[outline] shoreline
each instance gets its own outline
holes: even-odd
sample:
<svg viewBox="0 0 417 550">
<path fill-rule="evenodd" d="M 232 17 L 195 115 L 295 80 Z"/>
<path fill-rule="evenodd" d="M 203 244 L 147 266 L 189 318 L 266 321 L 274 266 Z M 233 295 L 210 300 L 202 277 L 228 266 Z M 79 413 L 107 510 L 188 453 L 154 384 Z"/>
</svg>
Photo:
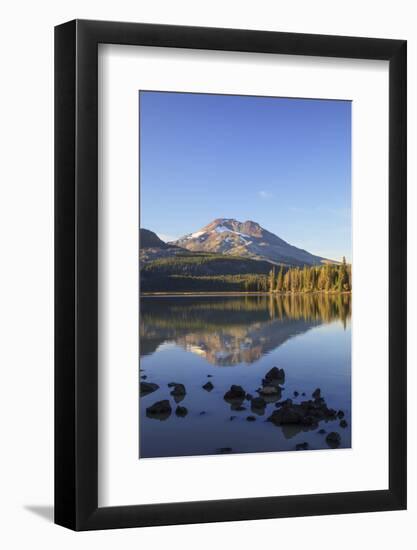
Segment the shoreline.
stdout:
<svg viewBox="0 0 417 550">
<path fill-rule="evenodd" d="M 272 297 L 279 296 L 296 296 L 319 295 L 330 295 L 334 296 L 341 295 L 351 295 L 353 291 L 318 291 L 296 292 L 255 292 L 233 291 L 219 291 L 209 292 L 205 291 L 199 292 L 148 292 L 140 293 L 140 298 L 145 297 L 168 297 L 173 296 L 177 297 L 198 296 L 214 296 L 268 296 Z"/>
</svg>

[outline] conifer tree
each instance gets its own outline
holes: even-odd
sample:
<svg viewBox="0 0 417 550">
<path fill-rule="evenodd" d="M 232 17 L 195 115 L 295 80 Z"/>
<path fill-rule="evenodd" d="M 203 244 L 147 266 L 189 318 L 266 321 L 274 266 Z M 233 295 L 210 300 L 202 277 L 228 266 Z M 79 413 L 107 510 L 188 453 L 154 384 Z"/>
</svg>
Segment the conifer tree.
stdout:
<svg viewBox="0 0 417 550">
<path fill-rule="evenodd" d="M 283 267 L 281 266 L 278 274 L 277 281 L 276 289 L 278 292 L 282 292 L 283 288 Z"/>
<path fill-rule="evenodd" d="M 275 289 L 275 268 L 274 268 L 270 270 L 269 277 L 269 292 L 273 292 Z"/>
</svg>

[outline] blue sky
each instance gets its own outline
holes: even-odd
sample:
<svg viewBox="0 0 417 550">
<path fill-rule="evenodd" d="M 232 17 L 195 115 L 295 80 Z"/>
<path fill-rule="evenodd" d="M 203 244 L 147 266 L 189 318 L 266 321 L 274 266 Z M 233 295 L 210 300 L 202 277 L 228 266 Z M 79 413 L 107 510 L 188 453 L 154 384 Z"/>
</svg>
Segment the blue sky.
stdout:
<svg viewBox="0 0 417 550">
<path fill-rule="evenodd" d="M 292 244 L 327 258 L 339 259 L 344 255 L 351 261 L 351 103 L 347 101 L 317 100 L 155 92 L 140 92 L 140 140 L 141 226 L 154 231 L 165 240 L 174 239 L 197 230 L 218 217 L 235 218 L 241 221 L 252 220 Z"/>
</svg>

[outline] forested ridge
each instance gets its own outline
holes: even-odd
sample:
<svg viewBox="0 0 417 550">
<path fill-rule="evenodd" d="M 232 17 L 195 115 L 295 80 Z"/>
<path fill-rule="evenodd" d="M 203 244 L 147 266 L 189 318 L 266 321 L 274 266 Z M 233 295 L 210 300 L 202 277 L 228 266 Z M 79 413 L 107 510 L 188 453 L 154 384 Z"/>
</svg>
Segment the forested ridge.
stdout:
<svg viewBox="0 0 417 550">
<path fill-rule="evenodd" d="M 203 254 L 199 255 L 186 255 L 159 259 L 145 265 L 141 271 L 141 292 L 257 292 L 280 293 L 335 292 L 350 292 L 352 288 L 351 266 L 344 258 L 340 264 L 325 264 L 321 266 L 288 267 L 284 266 L 272 266 L 268 262 L 244 259 L 238 257 Z"/>
</svg>

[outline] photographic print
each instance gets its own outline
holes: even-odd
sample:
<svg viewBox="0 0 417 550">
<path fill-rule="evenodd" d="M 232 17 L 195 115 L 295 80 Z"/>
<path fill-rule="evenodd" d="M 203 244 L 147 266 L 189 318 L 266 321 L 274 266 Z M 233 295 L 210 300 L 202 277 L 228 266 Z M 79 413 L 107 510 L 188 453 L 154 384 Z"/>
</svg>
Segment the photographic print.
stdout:
<svg viewBox="0 0 417 550">
<path fill-rule="evenodd" d="M 262 452 L 328 450 L 351 448 L 351 306 L 352 284 L 351 215 L 351 101 L 345 100 L 268 97 L 173 92 L 139 91 L 140 261 L 139 458 L 170 457 Z"/>
</svg>

